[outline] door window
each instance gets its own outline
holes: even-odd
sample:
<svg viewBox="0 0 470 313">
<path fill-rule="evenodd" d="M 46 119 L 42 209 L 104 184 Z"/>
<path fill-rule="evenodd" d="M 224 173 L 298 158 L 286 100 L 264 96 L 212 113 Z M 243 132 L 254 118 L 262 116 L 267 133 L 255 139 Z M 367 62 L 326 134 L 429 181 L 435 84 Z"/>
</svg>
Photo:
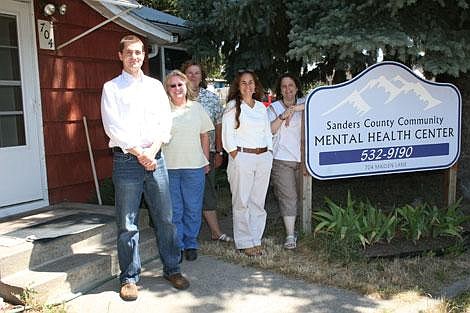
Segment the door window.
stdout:
<svg viewBox="0 0 470 313">
<path fill-rule="evenodd" d="M 17 24 L 15 16 L 0 14 L 0 148 L 6 147 L 26 145 L 24 116 L 20 73 L 19 52 L 17 32 Z"/>
</svg>

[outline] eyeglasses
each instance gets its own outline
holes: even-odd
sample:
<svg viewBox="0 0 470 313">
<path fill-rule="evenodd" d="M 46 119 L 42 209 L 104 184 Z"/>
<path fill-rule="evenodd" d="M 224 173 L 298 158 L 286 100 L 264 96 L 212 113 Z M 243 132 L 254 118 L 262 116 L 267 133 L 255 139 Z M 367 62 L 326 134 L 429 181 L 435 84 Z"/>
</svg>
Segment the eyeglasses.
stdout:
<svg viewBox="0 0 470 313">
<path fill-rule="evenodd" d="M 177 83 L 179 84 L 172 84 L 168 86 L 171 88 L 181 87 L 184 85 L 181 83 Z"/>
</svg>

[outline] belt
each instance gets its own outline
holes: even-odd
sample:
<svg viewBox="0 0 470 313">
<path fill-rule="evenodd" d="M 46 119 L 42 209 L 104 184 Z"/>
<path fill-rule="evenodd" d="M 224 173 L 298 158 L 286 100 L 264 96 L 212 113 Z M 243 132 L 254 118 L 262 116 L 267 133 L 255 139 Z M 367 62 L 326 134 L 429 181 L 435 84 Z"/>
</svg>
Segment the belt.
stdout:
<svg viewBox="0 0 470 313">
<path fill-rule="evenodd" d="M 112 147 L 111 149 L 113 153 L 126 153 L 119 147 Z M 160 159 L 161 157 L 161 150 L 159 150 L 156 155 L 155 158 L 156 159 Z"/>
<path fill-rule="evenodd" d="M 246 153 L 259 154 L 264 153 L 268 151 L 268 149 L 267 147 L 259 148 L 246 148 L 237 146 L 237 151 Z"/>
</svg>

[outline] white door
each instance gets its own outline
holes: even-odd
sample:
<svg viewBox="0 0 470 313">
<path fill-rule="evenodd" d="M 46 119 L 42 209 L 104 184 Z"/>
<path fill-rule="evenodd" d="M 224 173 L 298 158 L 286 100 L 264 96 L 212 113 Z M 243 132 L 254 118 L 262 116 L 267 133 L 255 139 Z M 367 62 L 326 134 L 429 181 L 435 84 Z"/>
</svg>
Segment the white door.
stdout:
<svg viewBox="0 0 470 313">
<path fill-rule="evenodd" d="M 32 2 L 23 2 L 12 0 L 0 0 L 0 7 L 0 218 L 5 216 L 19 213 L 37 208 L 47 203 L 47 190 L 45 180 L 44 162 L 42 156 L 43 146 L 41 124 L 41 112 L 39 102 L 39 82 L 32 10 Z"/>
</svg>

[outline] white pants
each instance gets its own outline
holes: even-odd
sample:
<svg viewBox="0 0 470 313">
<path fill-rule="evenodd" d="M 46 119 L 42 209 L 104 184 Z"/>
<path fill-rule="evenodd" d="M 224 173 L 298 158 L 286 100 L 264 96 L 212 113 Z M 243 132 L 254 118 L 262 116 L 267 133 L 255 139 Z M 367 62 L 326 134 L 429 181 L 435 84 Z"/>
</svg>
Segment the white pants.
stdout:
<svg viewBox="0 0 470 313">
<path fill-rule="evenodd" d="M 232 196 L 233 218 L 233 228 L 235 245 L 237 249 L 244 249 L 260 245 L 266 222 L 266 213 L 264 207 L 269 181 L 273 157 L 270 151 L 258 155 L 249 153 L 239 152 L 234 160 L 230 155 L 227 170 L 227 174 L 230 185 Z"/>
</svg>

